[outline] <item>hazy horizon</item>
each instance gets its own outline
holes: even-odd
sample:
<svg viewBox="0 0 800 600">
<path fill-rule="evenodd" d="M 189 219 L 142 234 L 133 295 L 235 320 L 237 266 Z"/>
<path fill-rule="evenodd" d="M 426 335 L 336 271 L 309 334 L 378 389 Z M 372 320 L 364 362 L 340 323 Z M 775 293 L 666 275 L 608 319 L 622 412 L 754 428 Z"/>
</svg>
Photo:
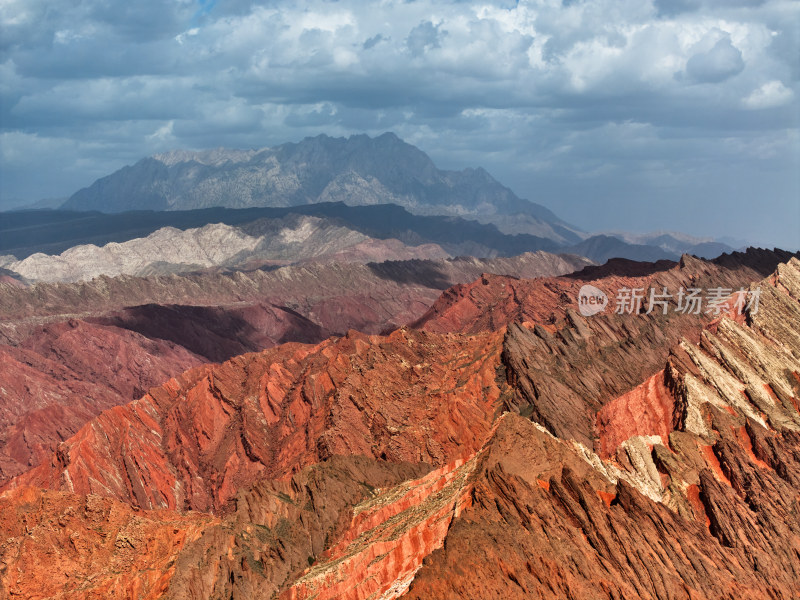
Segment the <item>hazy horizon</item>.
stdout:
<svg viewBox="0 0 800 600">
<path fill-rule="evenodd" d="M 700 237 L 734 237 L 760 246 L 800 247 L 800 60 L 800 4 L 778 0 L 760 2 L 699 0 L 672 2 L 550 1 L 481 3 L 386 2 L 366 7 L 354 2 L 251 3 L 239 1 L 165 2 L 161 0 L 115 5 L 89 0 L 71 7 L 41 0 L 8 0 L 0 8 L 3 37 L 0 43 L 0 209 L 45 198 L 64 198 L 97 179 L 153 153 L 175 149 L 270 147 L 323 133 L 334 136 L 391 131 L 426 152 L 444 170 L 481 166 L 519 196 L 549 207 L 557 216 L 587 231 L 677 231 Z"/>
</svg>

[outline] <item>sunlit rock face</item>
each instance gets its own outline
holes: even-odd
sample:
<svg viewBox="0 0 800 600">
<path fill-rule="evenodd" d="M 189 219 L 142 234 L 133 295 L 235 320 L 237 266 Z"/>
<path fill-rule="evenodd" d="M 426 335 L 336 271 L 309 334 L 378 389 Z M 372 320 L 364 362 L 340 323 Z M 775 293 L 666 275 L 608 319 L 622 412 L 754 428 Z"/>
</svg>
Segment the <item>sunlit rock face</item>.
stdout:
<svg viewBox="0 0 800 600">
<path fill-rule="evenodd" d="M 46 463 L 8 483 L 0 500 L 4 503 L 2 581 L 5 588 L 23 596 L 35 588 L 37 556 L 69 566 L 70 577 L 53 575 L 50 596 L 73 597 L 115 588 L 138 597 L 369 598 L 590 597 L 643 598 L 792 598 L 800 580 L 800 330 L 800 262 L 795 257 L 763 274 L 764 255 L 725 265 L 700 261 L 614 272 L 614 265 L 575 276 L 530 282 L 488 277 L 446 293 L 443 307 L 466 305 L 470 311 L 438 310 L 469 332 L 447 331 L 444 319 L 423 319 L 440 331 L 400 329 L 386 336 L 352 333 L 315 344 L 289 344 L 190 370 L 132 403 L 106 411 L 64 442 Z M 600 314 L 584 318 L 568 307 L 543 319 L 536 314 L 548 296 L 579 289 L 586 280 L 610 295 L 619 283 L 671 285 L 688 281 L 760 288 L 760 304 L 739 315 Z M 125 539 L 142 550 L 132 569 L 152 568 L 141 584 L 121 576 L 117 565 L 128 553 Z M 98 501 L 116 515 L 105 527 L 90 507 Z M 108 562 L 100 566 L 76 548 L 98 548 Z M 491 307 L 506 307 L 490 320 L 482 314 Z"/>
<path fill-rule="evenodd" d="M 99 277 L 87 282 L 40 284 L 27 287 L 0 284 L 0 467 L 0 484 L 48 459 L 55 447 L 104 410 L 139 398 L 149 390 L 190 368 L 210 361 L 218 363 L 244 353 L 266 349 L 287 342 L 317 343 L 351 328 L 373 334 L 393 329 L 422 315 L 444 289 L 457 282 L 470 281 L 485 270 L 527 277 L 567 273 L 588 264 L 584 258 L 538 253 L 497 259 L 397 260 L 382 263 L 342 262 L 312 262 L 266 271 L 222 273 L 210 272 L 179 275 Z M 383 241 L 369 253 L 387 247 Z M 347 260 L 361 257 L 348 254 Z"/>
</svg>

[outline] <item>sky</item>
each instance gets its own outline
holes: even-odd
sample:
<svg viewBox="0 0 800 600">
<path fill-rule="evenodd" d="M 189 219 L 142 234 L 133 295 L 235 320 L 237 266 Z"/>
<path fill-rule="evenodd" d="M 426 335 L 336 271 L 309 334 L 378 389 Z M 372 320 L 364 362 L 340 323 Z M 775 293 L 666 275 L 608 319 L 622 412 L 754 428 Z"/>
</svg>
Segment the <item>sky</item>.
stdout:
<svg viewBox="0 0 800 600">
<path fill-rule="evenodd" d="M 800 247 L 800 2 L 793 0 L 541 0 L 527 2 L 357 1 L 143 0 L 0 0 L 0 209 L 45 198 L 65 198 L 98 178 L 154 153 L 172 149 L 263 148 L 323 133 L 334 136 L 391 131 L 428 153 L 440 168 L 483 167 L 520 196 L 547 206 L 561 218 L 588 231 L 679 231 L 699 236 L 732 237 L 763 246 Z"/>
</svg>

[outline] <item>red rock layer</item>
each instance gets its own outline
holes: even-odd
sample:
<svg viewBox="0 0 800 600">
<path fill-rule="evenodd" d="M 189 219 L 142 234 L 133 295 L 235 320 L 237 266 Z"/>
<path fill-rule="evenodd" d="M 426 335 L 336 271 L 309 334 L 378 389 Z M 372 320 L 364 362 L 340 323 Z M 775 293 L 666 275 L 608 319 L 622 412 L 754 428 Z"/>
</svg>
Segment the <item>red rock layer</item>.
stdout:
<svg viewBox="0 0 800 600">
<path fill-rule="evenodd" d="M 227 598 L 272 599 L 306 571 L 318 557 L 324 557 L 326 550 L 348 528 L 355 510 L 371 502 L 386 504 L 379 499 L 384 494 L 391 494 L 398 484 L 406 490 L 408 480 L 415 481 L 429 469 L 429 465 L 394 463 L 361 457 L 335 457 L 321 463 L 305 468 L 290 479 L 278 481 L 260 481 L 251 488 L 236 495 L 234 511 L 220 524 L 207 528 L 196 542 L 189 544 L 178 559 L 175 575 L 171 582 L 167 598 Z"/>
<path fill-rule="evenodd" d="M 700 471 L 699 496 L 712 513 L 712 531 L 705 526 L 705 520 L 693 521 L 644 496 L 623 479 L 613 488 L 611 504 L 602 499 L 609 484 L 596 472 L 589 472 L 582 458 L 519 417 L 509 416 L 491 443 L 489 456 L 478 466 L 472 502 L 451 525 L 444 545 L 427 558 L 403 598 L 415 599 L 508 598 L 604 598 L 637 599 L 793 598 L 800 580 L 796 514 L 790 513 L 789 504 L 778 500 L 775 514 L 757 525 L 774 508 L 748 507 L 742 496 L 718 483 L 707 471 Z M 741 537 L 718 537 L 713 524 L 725 512 L 726 529 Z M 547 454 L 560 458 L 560 464 L 542 463 Z M 767 475 L 763 481 L 780 481 L 775 475 Z M 548 486 L 537 484 L 544 478 Z"/>
<path fill-rule="evenodd" d="M 386 338 L 355 333 L 314 346 L 289 344 L 261 353 L 242 356 L 215 367 L 195 369 L 128 405 L 106 411 L 59 447 L 56 457 L 14 481 L 14 485 L 30 485 L 111 496 L 144 508 L 163 507 L 220 511 L 238 490 L 262 478 L 280 478 L 333 455 L 365 455 L 397 461 L 425 462 L 439 466 L 475 451 L 484 442 L 505 383 L 497 374 L 502 339 L 500 335 L 451 336 L 399 330 Z"/>
<path fill-rule="evenodd" d="M 0 483 L 30 468 L 51 455 L 58 443 L 68 438 L 102 410 L 140 396 L 149 388 L 201 362 L 200 358 L 181 347 L 163 340 L 149 339 L 130 331 L 73 320 L 26 328 L 23 334 L 18 327 L 14 345 L 0 345 Z"/>
<path fill-rule="evenodd" d="M 7 342 L 0 345 L 0 416 L 0 483 L 35 466 L 53 451 L 58 443 L 66 439 L 103 410 L 141 397 L 147 390 L 196 365 L 275 345 L 288 339 L 316 342 L 328 336 L 328 332 L 294 312 L 269 305 L 258 304 L 225 308 L 148 305 L 102 316 L 62 321 L 36 318 L 4 321 L 0 325 L 0 338 Z"/>
<path fill-rule="evenodd" d="M 642 384 L 605 405 L 597 414 L 597 428 L 599 439 L 595 446 L 601 458 L 610 458 L 623 442 L 634 436 L 659 436 L 665 441 L 674 427 L 675 400 L 665 384 L 665 374 L 663 370 L 654 375 Z"/>
<path fill-rule="evenodd" d="M 474 459 L 466 463 L 460 460 L 432 472 L 421 479 L 408 482 L 361 505 L 355 507 L 353 519 L 336 544 L 326 552 L 323 558 L 280 596 L 285 600 L 330 599 L 355 600 L 398 595 L 403 592 L 421 565 L 423 558 L 442 545 L 453 517 L 458 516 L 469 503 L 469 478 L 474 467 Z"/>
<path fill-rule="evenodd" d="M 216 521 L 207 515 L 193 514 L 182 515 L 169 511 L 135 511 L 129 505 L 97 496 L 79 497 L 67 493 L 21 488 L 0 496 L 0 597 L 45 600 L 127 598 L 142 600 L 155 600 L 165 595 L 175 571 L 175 560 L 186 545 L 199 537 L 201 532 Z"/>
</svg>

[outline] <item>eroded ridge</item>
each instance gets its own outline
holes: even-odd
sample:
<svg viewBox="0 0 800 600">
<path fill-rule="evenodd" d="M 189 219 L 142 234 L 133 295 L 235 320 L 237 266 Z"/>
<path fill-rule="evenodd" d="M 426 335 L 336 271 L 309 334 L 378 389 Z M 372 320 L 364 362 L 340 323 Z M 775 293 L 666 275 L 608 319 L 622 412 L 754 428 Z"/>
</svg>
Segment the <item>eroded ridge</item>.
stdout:
<svg viewBox="0 0 800 600">
<path fill-rule="evenodd" d="M 638 599 L 795 598 L 800 578 L 800 265 L 794 258 L 761 282 L 760 308 L 739 318 L 667 319 L 640 314 L 583 317 L 569 311 L 552 323 L 513 322 L 489 334 L 428 333 L 403 329 L 384 337 L 353 333 L 315 345 L 291 344 L 186 373 L 138 402 L 108 411 L 62 445 L 53 460 L 14 482 L 1 498 L 13 511 L 32 511 L 39 501 L 24 485 L 51 486 L 77 506 L 88 492 L 114 497 L 120 506 L 142 507 L 142 518 L 174 519 L 174 535 L 186 540 L 174 553 L 152 555 L 152 577 L 167 598 L 342 598 L 381 600 L 392 598 L 613 598 Z M 89 536 L 80 513 L 78 521 L 46 522 L 33 537 L 5 522 L 2 583 L 19 595 L 31 591 L 21 563 Z M 76 553 L 70 567 L 82 583 L 62 577 L 55 597 L 74 598 L 105 587 L 117 574 Z M 153 548 L 159 534 L 143 530 L 141 548 Z M 132 581 L 120 581 L 127 594 L 148 597 Z M 185 508 L 214 512 L 194 518 Z"/>
</svg>

